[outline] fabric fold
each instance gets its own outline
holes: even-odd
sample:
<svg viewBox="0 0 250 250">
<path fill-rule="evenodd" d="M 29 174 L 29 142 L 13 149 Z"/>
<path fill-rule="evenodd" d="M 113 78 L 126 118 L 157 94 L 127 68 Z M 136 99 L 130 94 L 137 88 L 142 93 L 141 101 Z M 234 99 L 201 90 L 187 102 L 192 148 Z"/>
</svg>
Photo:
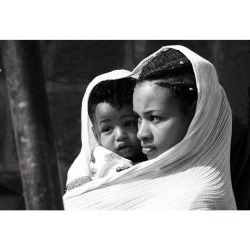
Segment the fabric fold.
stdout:
<svg viewBox="0 0 250 250">
<path fill-rule="evenodd" d="M 82 148 L 79 155 L 71 167 L 68 176 L 69 180 L 75 168 L 78 172 L 77 177 L 89 175 L 89 167 L 91 156 L 91 151 L 96 143 L 91 131 L 91 126 L 87 111 L 88 98 L 93 87 L 105 78 L 110 79 L 120 78 L 129 76 L 138 78 L 143 66 L 160 51 L 172 48 L 180 51 L 191 61 L 195 75 L 198 92 L 198 97 L 195 115 L 183 140 L 167 151 L 154 159 L 143 162 L 121 172 L 89 182 L 72 190 L 68 190 L 64 196 L 65 209 L 117 210 L 134 210 L 141 209 L 160 210 L 188 210 L 192 209 L 205 210 L 231 210 L 236 209 L 235 201 L 232 189 L 230 173 L 230 148 L 232 128 L 232 120 L 231 109 L 224 90 L 219 83 L 216 71 L 213 65 L 209 62 L 190 50 L 182 46 L 165 46 L 145 59 L 136 67 L 132 73 L 125 71 L 102 75 L 91 82 L 86 91 L 82 105 Z"/>
</svg>

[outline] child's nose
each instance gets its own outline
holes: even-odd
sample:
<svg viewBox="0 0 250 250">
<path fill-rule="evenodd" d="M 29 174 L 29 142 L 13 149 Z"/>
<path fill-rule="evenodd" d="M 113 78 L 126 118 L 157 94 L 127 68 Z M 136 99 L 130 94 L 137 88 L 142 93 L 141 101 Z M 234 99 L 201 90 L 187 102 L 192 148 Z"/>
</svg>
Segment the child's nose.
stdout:
<svg viewBox="0 0 250 250">
<path fill-rule="evenodd" d="M 119 140 L 117 141 L 125 139 L 127 136 L 127 134 L 125 130 L 121 128 L 117 128 L 116 131 L 116 140 Z"/>
</svg>

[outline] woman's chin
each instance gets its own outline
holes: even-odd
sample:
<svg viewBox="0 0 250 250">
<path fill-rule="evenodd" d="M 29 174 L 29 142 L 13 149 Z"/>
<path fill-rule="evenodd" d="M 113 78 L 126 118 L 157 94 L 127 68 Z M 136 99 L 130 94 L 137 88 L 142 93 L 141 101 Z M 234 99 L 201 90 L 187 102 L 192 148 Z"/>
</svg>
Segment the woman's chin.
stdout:
<svg viewBox="0 0 250 250">
<path fill-rule="evenodd" d="M 149 160 L 156 158 L 158 155 L 157 149 L 154 147 L 155 148 L 150 148 L 144 149 L 142 150 L 145 155 L 146 155 Z"/>
<path fill-rule="evenodd" d="M 151 160 L 156 158 L 158 156 L 152 155 L 147 155 L 148 160 Z"/>
</svg>

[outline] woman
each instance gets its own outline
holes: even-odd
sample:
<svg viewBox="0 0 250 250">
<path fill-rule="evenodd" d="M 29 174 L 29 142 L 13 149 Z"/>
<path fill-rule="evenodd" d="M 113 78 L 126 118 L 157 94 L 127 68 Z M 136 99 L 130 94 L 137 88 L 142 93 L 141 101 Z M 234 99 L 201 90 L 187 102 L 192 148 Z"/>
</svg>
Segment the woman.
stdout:
<svg viewBox="0 0 250 250">
<path fill-rule="evenodd" d="M 187 112 L 187 121 L 185 126 L 180 126 L 181 136 L 176 131 L 170 143 L 166 145 L 166 140 L 157 145 L 156 149 L 147 147 L 146 143 L 151 136 L 156 134 L 152 132 L 152 126 L 146 125 L 150 119 L 145 120 L 146 104 L 139 110 L 137 100 L 140 104 L 139 97 L 144 91 L 137 91 L 140 86 L 136 87 L 134 95 L 134 108 L 139 116 L 139 127 L 138 138 L 141 139 L 144 150 L 150 160 L 138 164 L 113 176 L 105 177 L 82 186 L 66 193 L 64 197 L 65 209 L 132 209 L 158 209 L 175 210 L 202 209 L 206 210 L 217 209 L 236 209 L 230 178 L 230 146 L 232 122 L 231 117 L 231 110 L 224 91 L 219 84 L 216 72 L 212 64 L 186 48 L 181 46 L 164 47 L 141 62 L 132 73 L 132 77 L 139 77 L 148 63 L 162 51 L 172 49 L 180 52 L 191 62 L 198 91 L 197 103 L 191 105 Z M 82 135 L 89 132 L 86 112 L 82 112 Z M 83 150 L 86 156 L 90 154 L 86 150 Z M 158 141 L 162 138 L 158 136 Z"/>
</svg>

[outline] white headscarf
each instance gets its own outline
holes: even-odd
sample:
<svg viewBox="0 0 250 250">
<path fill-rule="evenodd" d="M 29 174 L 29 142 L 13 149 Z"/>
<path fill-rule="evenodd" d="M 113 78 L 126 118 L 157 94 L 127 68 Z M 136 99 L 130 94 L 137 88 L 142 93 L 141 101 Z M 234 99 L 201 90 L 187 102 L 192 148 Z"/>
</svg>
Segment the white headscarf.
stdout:
<svg viewBox="0 0 250 250">
<path fill-rule="evenodd" d="M 117 209 L 123 210 L 148 209 L 184 210 L 193 209 L 237 209 L 232 189 L 230 173 L 230 149 L 232 120 L 230 107 L 225 93 L 218 81 L 216 70 L 212 64 L 190 50 L 182 46 L 168 46 L 162 48 L 142 61 L 135 69 L 131 76 L 138 77 L 144 65 L 160 51 L 172 48 L 180 51 L 191 61 L 196 78 L 198 97 L 195 115 L 183 140 L 170 149 L 154 159 L 140 163 L 115 175 L 106 177 L 93 181 L 67 192 L 64 196 L 65 209 L 104 209 L 108 210 Z M 91 142 L 87 109 L 88 95 L 97 82 L 91 83 L 84 97 L 82 111 L 82 151 L 76 160 L 83 168 L 87 166 L 90 158 L 90 152 Z"/>
<path fill-rule="evenodd" d="M 88 106 L 89 96 L 93 88 L 99 83 L 103 81 L 110 80 L 115 80 L 127 77 L 127 76 L 131 75 L 131 72 L 126 70 L 114 70 L 114 71 L 107 73 L 101 75 L 93 79 L 93 80 L 88 86 L 85 92 L 84 97 L 82 102 L 81 123 L 82 126 L 81 131 L 82 147 L 80 153 L 70 168 L 68 172 L 66 185 L 68 190 L 70 190 L 78 186 L 83 185 L 91 180 L 91 172 L 90 165 L 92 153 L 93 149 L 98 146 L 98 142 L 97 142 L 92 130 L 92 124 L 90 119 L 88 115 Z M 108 151 L 107 149 L 104 151 Z M 99 151 L 100 154 L 100 148 Z"/>
</svg>

